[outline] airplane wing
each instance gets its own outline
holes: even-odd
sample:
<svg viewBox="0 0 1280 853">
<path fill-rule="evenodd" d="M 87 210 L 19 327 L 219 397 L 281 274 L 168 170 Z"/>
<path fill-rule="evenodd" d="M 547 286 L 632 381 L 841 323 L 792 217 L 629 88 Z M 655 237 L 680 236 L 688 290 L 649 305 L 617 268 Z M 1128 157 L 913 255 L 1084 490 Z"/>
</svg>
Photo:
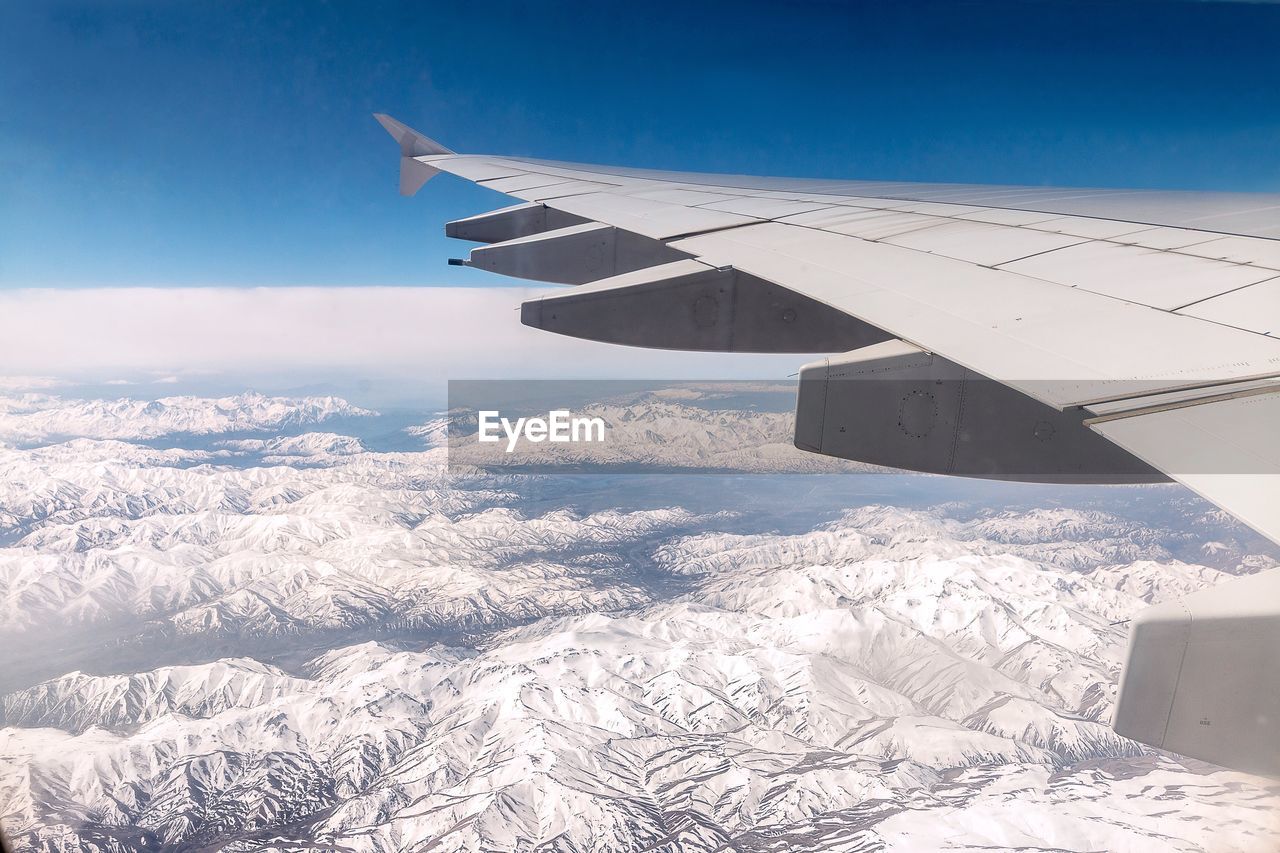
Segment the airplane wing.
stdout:
<svg viewBox="0 0 1280 853">
<path fill-rule="evenodd" d="M 517 205 L 447 224 L 448 235 L 484 244 L 461 262 L 511 276 L 578 286 L 523 305 L 524 324 L 610 343 L 701 351 L 834 353 L 800 370 L 795 444 L 814 452 L 919 471 L 1044 482 L 1146 482 L 1176 479 L 1277 543 L 1280 534 L 1280 195 L 1105 190 L 812 180 L 676 173 L 455 153 L 385 115 L 377 117 L 402 147 L 401 191 L 410 196 L 432 175 L 445 171 L 521 200 Z M 1272 572 L 1149 610 L 1136 621 L 1114 721 L 1117 731 L 1152 745 L 1258 772 L 1280 772 L 1280 575 Z"/>
</svg>

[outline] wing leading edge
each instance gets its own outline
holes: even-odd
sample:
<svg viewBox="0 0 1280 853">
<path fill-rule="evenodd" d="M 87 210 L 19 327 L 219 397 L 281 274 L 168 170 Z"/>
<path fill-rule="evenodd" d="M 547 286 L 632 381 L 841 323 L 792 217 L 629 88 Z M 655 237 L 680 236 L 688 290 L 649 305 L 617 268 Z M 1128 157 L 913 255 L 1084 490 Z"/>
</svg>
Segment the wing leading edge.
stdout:
<svg viewBox="0 0 1280 853">
<path fill-rule="evenodd" d="M 410 194 L 441 170 L 521 199 L 523 204 L 449 224 L 448 234 L 488 244 L 467 262 L 508 274 L 581 286 L 525 304 L 523 322 L 560 333 L 616 343 L 693 350 L 841 353 L 802 370 L 795 442 L 804 449 L 916 470 L 974 476 L 1062 482 L 1145 482 L 1172 477 L 1280 543 L 1280 263 L 1280 196 L 814 181 L 660 172 L 458 154 L 382 114 L 377 118 L 402 147 L 401 190 Z M 1280 647 L 1280 600 L 1230 591 L 1241 580 L 1150 611 L 1136 621 L 1116 712 L 1116 730 L 1146 743 L 1253 771 L 1280 775 L 1280 670 L 1218 665 L 1214 679 L 1204 674 L 1215 660 L 1251 661 Z M 911 430 L 902 428 L 901 412 L 923 392 L 932 395 Z M 1246 581 L 1273 591 L 1280 572 Z M 1171 646 L 1192 667 L 1170 667 Z M 879 424 L 874 413 L 894 413 L 897 425 Z"/>
</svg>

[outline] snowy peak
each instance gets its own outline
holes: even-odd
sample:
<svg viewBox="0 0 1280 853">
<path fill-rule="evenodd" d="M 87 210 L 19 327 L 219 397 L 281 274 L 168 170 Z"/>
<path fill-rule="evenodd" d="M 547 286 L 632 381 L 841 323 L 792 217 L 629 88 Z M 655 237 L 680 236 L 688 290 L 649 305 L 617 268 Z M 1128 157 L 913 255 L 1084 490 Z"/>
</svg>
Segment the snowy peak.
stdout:
<svg viewBox="0 0 1280 853">
<path fill-rule="evenodd" d="M 148 439 L 170 434 L 197 434 L 288 429 L 297 426 L 319 423 L 338 417 L 366 417 L 376 413 L 353 405 L 338 397 L 270 397 L 252 392 L 223 398 L 206 398 L 191 396 L 167 397 L 149 401 L 124 398 L 115 400 L 69 400 L 42 394 L 28 394 L 0 399 L 0 440 L 15 443 L 36 443 L 59 437 L 80 437 L 106 439 Z"/>
</svg>

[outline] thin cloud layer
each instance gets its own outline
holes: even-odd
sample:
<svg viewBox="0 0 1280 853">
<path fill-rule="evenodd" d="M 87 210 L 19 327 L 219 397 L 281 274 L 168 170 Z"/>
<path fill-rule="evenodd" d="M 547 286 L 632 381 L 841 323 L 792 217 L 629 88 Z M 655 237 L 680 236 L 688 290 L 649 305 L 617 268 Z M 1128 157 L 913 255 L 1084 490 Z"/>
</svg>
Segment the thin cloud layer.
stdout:
<svg viewBox="0 0 1280 853">
<path fill-rule="evenodd" d="M 308 382 L 323 377 L 411 378 L 419 382 L 442 383 L 451 378 L 780 378 L 796 371 L 804 356 L 748 356 L 655 352 L 563 338 L 521 326 L 517 310 L 521 301 L 541 291 L 529 288 L 154 288 L 34 289 L 0 292 L 0 362 L 9 376 L 71 377 L 79 382 L 170 382 L 218 375 Z"/>
</svg>

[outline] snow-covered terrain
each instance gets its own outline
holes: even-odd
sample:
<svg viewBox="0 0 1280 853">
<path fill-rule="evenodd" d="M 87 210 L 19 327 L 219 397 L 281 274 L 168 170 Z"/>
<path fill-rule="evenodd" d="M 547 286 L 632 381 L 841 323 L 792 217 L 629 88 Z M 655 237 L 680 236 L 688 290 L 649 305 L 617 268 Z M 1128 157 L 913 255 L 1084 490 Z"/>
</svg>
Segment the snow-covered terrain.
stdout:
<svg viewBox="0 0 1280 853">
<path fill-rule="evenodd" d="M 929 477 L 498 477 L 448 467 L 437 426 L 418 430 L 424 450 L 375 451 L 368 439 L 315 426 L 334 417 L 374 416 L 334 398 L 170 398 L 185 414 L 132 421 L 135 402 L 75 403 L 27 395 L 12 405 L 5 447 L 0 458 L 0 819 L 21 850 L 318 849 L 369 851 L 883 850 L 1262 851 L 1280 848 L 1280 784 L 1158 753 L 1114 735 L 1108 725 L 1129 618 L 1145 605 L 1275 565 L 1273 552 L 1249 552 L 1241 529 L 1171 486 L 1090 491 L 1003 489 L 1004 504 Z M 672 416 L 667 428 L 690 447 L 733 454 L 733 434 L 707 439 L 696 418 Z M 1155 495 L 1165 517 L 1138 512 Z M 746 417 L 741 447 L 760 436 Z"/>
<path fill-rule="evenodd" d="M 317 423 L 333 418 L 370 416 L 374 413 L 333 397 L 280 398 L 251 393 L 214 399 L 188 396 L 169 397 L 148 401 L 123 398 L 115 400 L 86 400 L 66 399 L 41 393 L 28 393 L 0 398 L 0 442 L 28 443 L 69 436 L 124 439 L 145 439 L 181 433 L 205 434 L 251 430 L 279 430 L 302 424 Z"/>
<path fill-rule="evenodd" d="M 604 426 L 604 440 L 554 444 L 520 441 L 508 449 L 507 439 L 494 443 L 479 443 L 473 426 L 464 417 L 448 439 L 453 462 L 491 467 L 533 467 L 553 471 L 558 468 L 607 466 L 622 469 L 684 469 L 808 473 L 882 470 L 873 466 L 799 451 L 793 444 L 793 413 L 713 408 L 653 394 L 638 401 L 606 402 L 585 406 L 573 413 L 575 417 L 598 418 Z M 439 422 L 414 427 L 414 433 L 428 440 L 439 441 Z"/>
</svg>

